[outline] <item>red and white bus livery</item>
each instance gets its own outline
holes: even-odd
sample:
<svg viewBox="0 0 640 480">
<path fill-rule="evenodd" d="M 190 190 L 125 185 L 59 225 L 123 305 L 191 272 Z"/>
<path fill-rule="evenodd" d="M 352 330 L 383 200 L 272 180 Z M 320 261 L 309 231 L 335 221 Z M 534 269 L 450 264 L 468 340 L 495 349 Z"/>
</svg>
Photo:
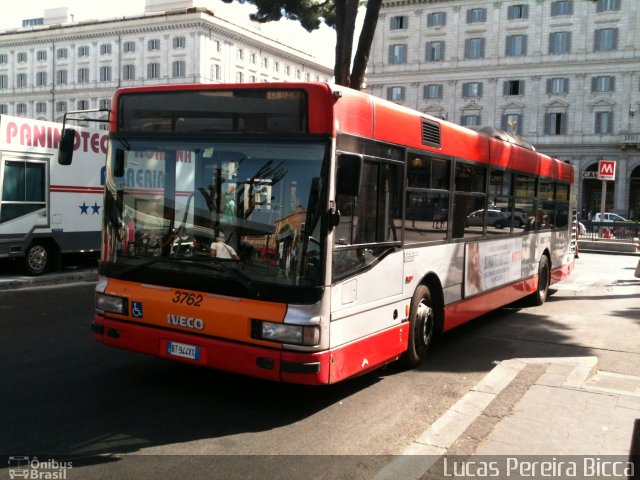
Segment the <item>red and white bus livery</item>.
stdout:
<svg viewBox="0 0 640 480">
<path fill-rule="evenodd" d="M 347 88 L 319 83 L 270 84 L 188 85 L 118 89 L 114 97 L 106 169 L 103 226 L 103 251 L 93 327 L 95 339 L 107 345 L 270 380 L 310 384 L 334 383 L 399 359 L 412 367 L 423 361 L 433 336 L 525 296 L 535 305 L 544 302 L 550 285 L 570 274 L 574 264 L 575 239 L 573 235 L 573 166 L 536 152 L 530 145 L 502 132 L 476 132 Z M 150 188 L 134 183 L 136 168 L 149 172 Z M 70 161 L 64 148 L 60 157 Z"/>
</svg>

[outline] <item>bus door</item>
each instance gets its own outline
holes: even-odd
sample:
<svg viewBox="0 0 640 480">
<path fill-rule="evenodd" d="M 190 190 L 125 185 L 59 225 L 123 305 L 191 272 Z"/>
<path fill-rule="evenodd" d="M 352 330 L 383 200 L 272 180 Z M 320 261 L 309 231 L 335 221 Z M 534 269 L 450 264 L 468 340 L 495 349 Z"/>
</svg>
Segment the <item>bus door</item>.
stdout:
<svg viewBox="0 0 640 480">
<path fill-rule="evenodd" d="M 369 157 L 360 157 L 359 170 L 344 166 L 353 155 L 342 154 L 338 157 L 336 207 L 339 212 L 339 222 L 333 230 L 332 277 L 332 346 L 337 346 L 341 340 L 349 341 L 385 328 L 394 323 L 393 303 L 402 292 L 403 284 L 403 254 L 401 248 L 402 181 L 404 172 L 403 162 Z M 347 183 L 357 184 L 357 188 L 344 188 Z"/>
</svg>

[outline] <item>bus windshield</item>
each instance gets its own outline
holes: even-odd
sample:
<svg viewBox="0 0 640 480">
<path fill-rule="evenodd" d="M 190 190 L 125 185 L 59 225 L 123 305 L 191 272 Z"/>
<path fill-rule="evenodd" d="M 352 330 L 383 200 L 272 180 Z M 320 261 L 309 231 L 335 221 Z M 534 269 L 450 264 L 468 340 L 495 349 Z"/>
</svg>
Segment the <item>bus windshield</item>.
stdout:
<svg viewBox="0 0 640 480">
<path fill-rule="evenodd" d="M 200 290 L 237 295 L 260 296 L 264 285 L 275 287 L 317 287 L 321 285 L 321 261 L 324 242 L 321 238 L 321 220 L 326 198 L 323 176 L 326 168 L 326 144 L 321 142 L 267 141 L 184 141 L 119 138 L 112 139 L 106 167 L 103 242 L 101 273 L 114 278 L 131 279 L 144 274 L 156 284 L 186 288 L 197 280 Z"/>
</svg>

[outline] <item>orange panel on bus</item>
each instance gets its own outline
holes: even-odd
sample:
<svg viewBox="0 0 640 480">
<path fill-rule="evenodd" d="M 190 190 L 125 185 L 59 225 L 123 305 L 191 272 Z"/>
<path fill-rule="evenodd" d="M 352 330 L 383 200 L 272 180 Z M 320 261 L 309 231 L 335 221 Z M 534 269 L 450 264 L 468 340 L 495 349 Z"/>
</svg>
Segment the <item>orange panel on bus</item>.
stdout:
<svg viewBox="0 0 640 480">
<path fill-rule="evenodd" d="M 118 280 L 110 280 L 104 293 L 129 298 L 129 314 L 125 317 L 119 315 L 114 317 L 134 322 L 196 334 L 261 345 L 278 348 L 278 344 L 251 339 L 251 319 L 283 323 L 286 312 L 286 304 L 231 297 L 227 297 L 192 291 L 188 291 L 171 288 L 165 288 Z"/>
</svg>

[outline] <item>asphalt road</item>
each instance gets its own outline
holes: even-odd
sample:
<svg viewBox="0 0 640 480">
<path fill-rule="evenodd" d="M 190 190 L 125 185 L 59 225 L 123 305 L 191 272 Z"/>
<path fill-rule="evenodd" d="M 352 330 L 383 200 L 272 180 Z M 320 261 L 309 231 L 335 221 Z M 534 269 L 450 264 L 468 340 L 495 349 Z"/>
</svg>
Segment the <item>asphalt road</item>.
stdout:
<svg viewBox="0 0 640 480">
<path fill-rule="evenodd" d="M 582 254 L 573 277 L 559 287 L 542 307 L 526 308 L 516 305 L 496 311 L 444 335 L 432 349 L 428 362 L 417 370 L 407 371 L 394 366 L 330 387 L 306 387 L 276 384 L 176 363 L 106 347 L 93 341 L 89 329 L 93 305 L 93 284 L 86 283 L 0 292 L 0 455 L 17 455 L 73 461 L 68 478 L 368 478 L 409 444 L 501 360 L 518 357 L 598 356 L 602 370 L 633 374 L 640 373 L 640 280 L 632 276 L 639 257 Z M 5 470 L 0 470 L 0 478 L 8 478 Z"/>
</svg>

